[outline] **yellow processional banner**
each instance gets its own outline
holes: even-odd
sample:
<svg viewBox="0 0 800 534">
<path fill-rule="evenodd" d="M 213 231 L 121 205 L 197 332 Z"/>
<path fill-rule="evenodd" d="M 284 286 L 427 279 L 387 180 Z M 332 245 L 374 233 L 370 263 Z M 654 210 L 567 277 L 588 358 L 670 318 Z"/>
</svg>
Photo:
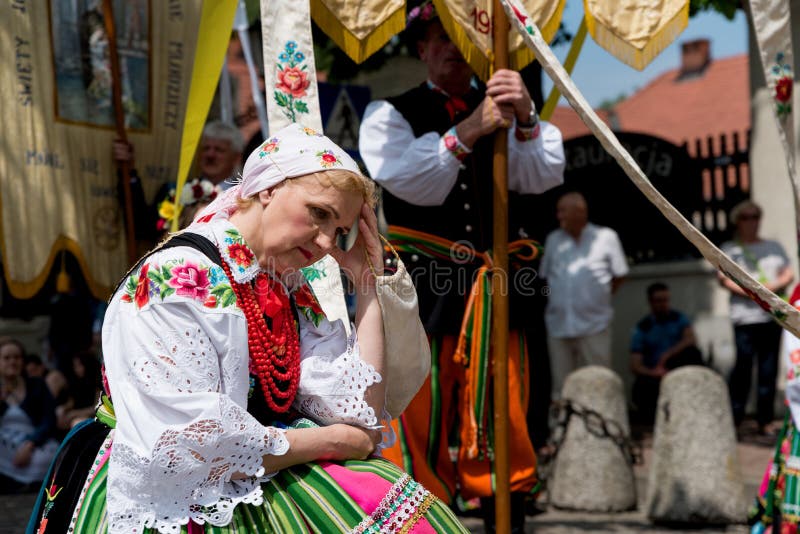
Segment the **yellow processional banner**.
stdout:
<svg viewBox="0 0 800 534">
<path fill-rule="evenodd" d="M 41 288 L 61 249 L 76 255 L 91 291 L 98 297 L 105 296 L 128 266 L 121 203 L 112 152 L 115 130 L 108 45 L 101 0 L 11 0 L 0 4 L 0 47 L 11 60 L 4 63 L 0 77 L 1 119 L 5 130 L 0 151 L 0 246 L 6 281 L 14 297 L 28 298 Z M 176 180 L 182 130 L 203 0 L 113 0 L 126 127 L 135 150 L 135 165 L 149 199 L 164 182 Z"/>
<path fill-rule="evenodd" d="M 589 32 L 597 43 L 616 57 L 634 68 L 642 70 L 687 27 L 690 1 L 686 0 L 621 0 L 617 1 L 599 0 L 584 0 L 585 19 Z"/>
<path fill-rule="evenodd" d="M 485 82 L 491 76 L 494 60 L 492 28 L 494 0 L 476 0 L 468 3 L 463 0 L 433 0 L 434 5 L 446 31 L 477 75 Z M 555 36 L 560 24 L 566 0 L 523 0 L 522 3 L 530 13 L 534 14 L 535 21 L 545 40 L 549 42 Z M 533 52 L 526 46 L 519 34 L 509 29 L 509 58 L 510 68 L 520 70 L 535 59 Z"/>
</svg>

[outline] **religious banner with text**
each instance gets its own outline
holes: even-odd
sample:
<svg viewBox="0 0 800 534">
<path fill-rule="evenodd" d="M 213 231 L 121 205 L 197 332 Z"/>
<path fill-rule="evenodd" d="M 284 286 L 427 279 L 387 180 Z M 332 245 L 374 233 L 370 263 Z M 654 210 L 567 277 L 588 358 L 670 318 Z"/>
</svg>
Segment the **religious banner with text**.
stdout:
<svg viewBox="0 0 800 534">
<path fill-rule="evenodd" d="M 0 247 L 6 282 L 15 298 L 29 298 L 41 288 L 61 250 L 68 250 L 76 257 L 93 295 L 104 298 L 128 266 L 120 195 L 112 151 L 115 129 L 109 49 L 101 0 L 10 0 L 0 4 L 0 40 L 10 59 L 1 67 L 0 96 L 4 102 L 0 114 L 6 127 L 0 161 Z M 121 77 L 121 92 L 128 138 L 135 150 L 135 166 L 149 200 L 163 183 L 175 180 L 202 0 L 114 0 L 112 4 Z"/>
</svg>

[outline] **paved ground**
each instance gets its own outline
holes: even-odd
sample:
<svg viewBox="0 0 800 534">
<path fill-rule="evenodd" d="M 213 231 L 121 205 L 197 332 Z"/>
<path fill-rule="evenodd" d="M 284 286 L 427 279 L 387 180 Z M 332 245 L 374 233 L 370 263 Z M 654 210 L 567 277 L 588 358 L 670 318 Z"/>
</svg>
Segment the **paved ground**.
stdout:
<svg viewBox="0 0 800 534">
<path fill-rule="evenodd" d="M 560 511 L 544 506 L 546 512 L 527 518 L 526 531 L 530 533 L 543 534 L 564 534 L 584 532 L 609 533 L 631 532 L 629 533 L 647 532 L 659 534 L 674 533 L 676 529 L 656 527 L 649 522 L 641 511 L 616 514 L 595 514 Z M 744 441 L 739 443 L 739 456 L 748 493 L 754 496 L 772 451 L 772 446 L 753 437 L 745 436 Z M 0 534 L 22 534 L 34 501 L 34 495 L 19 495 L 15 496 L 0 496 Z M 648 442 L 644 441 L 644 464 L 635 467 L 640 504 L 644 499 L 651 451 Z M 694 533 L 736 533 L 747 534 L 748 528 L 743 525 L 735 525 L 724 528 L 700 528 L 690 529 Z M 481 521 L 475 518 L 463 518 L 464 522 L 473 533 L 484 533 Z M 546 502 L 546 494 L 542 497 Z"/>
</svg>

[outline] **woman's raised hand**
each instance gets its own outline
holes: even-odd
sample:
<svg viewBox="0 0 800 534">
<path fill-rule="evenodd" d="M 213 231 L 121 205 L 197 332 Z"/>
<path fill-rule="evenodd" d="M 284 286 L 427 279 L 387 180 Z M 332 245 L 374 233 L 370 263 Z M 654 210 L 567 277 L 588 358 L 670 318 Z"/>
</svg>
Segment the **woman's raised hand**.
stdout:
<svg viewBox="0 0 800 534">
<path fill-rule="evenodd" d="M 368 204 L 364 203 L 361 208 L 361 212 L 358 221 L 358 235 L 354 244 L 347 252 L 336 249 L 331 253 L 340 265 L 342 269 L 351 280 L 358 288 L 373 287 L 375 283 L 375 273 L 370 266 L 370 262 L 378 274 L 382 273 L 383 255 L 383 250 L 379 236 L 376 213 Z"/>
</svg>

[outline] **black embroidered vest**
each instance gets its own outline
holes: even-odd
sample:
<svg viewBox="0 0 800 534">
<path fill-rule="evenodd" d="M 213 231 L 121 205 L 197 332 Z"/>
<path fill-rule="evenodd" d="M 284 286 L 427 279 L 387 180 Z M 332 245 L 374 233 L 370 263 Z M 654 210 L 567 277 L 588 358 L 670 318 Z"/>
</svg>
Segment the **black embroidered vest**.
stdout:
<svg viewBox="0 0 800 534">
<path fill-rule="evenodd" d="M 493 203 L 492 164 L 493 136 L 485 136 L 478 141 L 464 161 L 456 182 L 442 206 L 418 206 L 402 200 L 383 190 L 383 210 L 389 224 L 406 227 L 432 234 L 454 241 L 462 241 L 481 251 L 490 250 L 492 245 Z M 415 255 L 405 254 L 403 259 L 415 283 L 419 297 L 421 317 L 429 334 L 457 334 L 460 330 L 466 300 L 478 265 L 432 260 Z M 465 98 L 469 110 L 458 114 L 452 122 L 445 107 L 448 97 L 423 84 L 399 96 L 387 99 L 409 123 L 416 138 L 433 131 L 440 135 L 465 118 L 479 105 L 484 96 L 484 87 L 471 91 Z M 522 220 L 525 212 L 521 209 L 522 195 L 509 191 L 509 242 L 527 236 Z M 515 328 L 523 321 L 524 304 L 514 297 L 514 287 L 509 279 L 512 294 L 511 321 Z"/>
</svg>

